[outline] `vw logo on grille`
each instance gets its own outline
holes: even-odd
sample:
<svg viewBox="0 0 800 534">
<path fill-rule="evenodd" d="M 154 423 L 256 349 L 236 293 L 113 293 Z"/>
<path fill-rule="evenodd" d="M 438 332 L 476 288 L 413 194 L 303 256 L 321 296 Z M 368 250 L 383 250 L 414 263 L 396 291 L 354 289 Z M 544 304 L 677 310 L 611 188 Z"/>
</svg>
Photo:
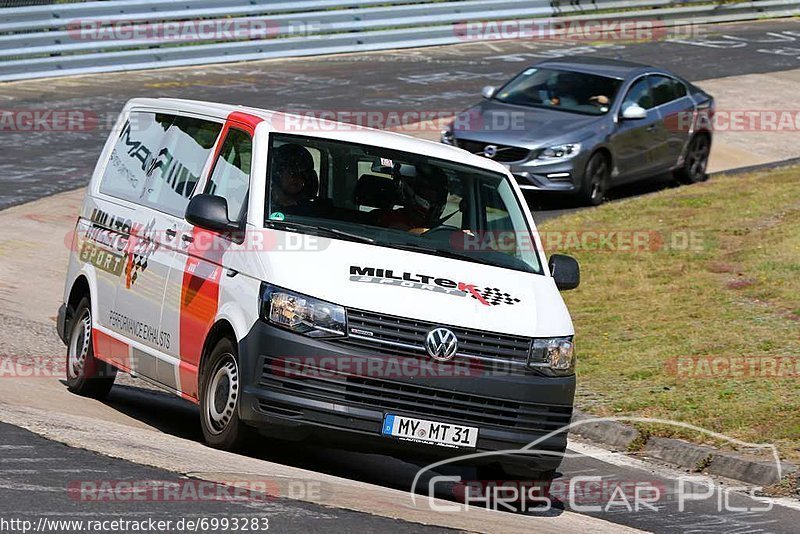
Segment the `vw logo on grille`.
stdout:
<svg viewBox="0 0 800 534">
<path fill-rule="evenodd" d="M 428 354 L 434 359 L 438 361 L 449 361 L 455 356 L 458 346 L 458 341 L 456 336 L 451 330 L 444 328 L 437 328 L 428 332 L 425 342 L 425 348 Z"/>
<path fill-rule="evenodd" d="M 483 155 L 488 158 L 494 158 L 497 152 L 498 148 L 496 145 L 486 145 L 483 150 Z"/>
</svg>

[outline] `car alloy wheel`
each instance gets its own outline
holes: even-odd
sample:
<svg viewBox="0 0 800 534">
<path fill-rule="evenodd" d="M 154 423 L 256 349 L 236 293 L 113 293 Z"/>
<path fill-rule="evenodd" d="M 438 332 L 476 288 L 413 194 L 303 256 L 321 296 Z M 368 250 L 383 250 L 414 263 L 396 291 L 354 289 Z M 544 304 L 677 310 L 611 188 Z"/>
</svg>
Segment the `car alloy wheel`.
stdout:
<svg viewBox="0 0 800 534">
<path fill-rule="evenodd" d="M 583 193 L 583 200 L 585 204 L 593 206 L 601 204 L 605 195 L 609 173 L 609 165 L 606 157 L 599 153 L 595 153 L 590 159 L 586 167 L 585 185 Z"/>
</svg>

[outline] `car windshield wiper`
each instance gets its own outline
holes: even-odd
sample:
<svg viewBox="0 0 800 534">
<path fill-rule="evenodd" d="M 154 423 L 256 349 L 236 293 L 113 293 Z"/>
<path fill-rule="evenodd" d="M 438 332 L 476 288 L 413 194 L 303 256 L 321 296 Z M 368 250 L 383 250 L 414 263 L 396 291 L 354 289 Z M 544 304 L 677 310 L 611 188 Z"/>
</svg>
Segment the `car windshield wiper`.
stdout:
<svg viewBox="0 0 800 534">
<path fill-rule="evenodd" d="M 307 223 L 280 221 L 268 221 L 268 225 L 272 228 L 299 232 L 304 230 L 332 237 L 338 237 L 343 239 L 362 242 L 366 243 L 375 244 L 376 240 L 369 237 L 329 227 L 320 226 Z"/>
</svg>

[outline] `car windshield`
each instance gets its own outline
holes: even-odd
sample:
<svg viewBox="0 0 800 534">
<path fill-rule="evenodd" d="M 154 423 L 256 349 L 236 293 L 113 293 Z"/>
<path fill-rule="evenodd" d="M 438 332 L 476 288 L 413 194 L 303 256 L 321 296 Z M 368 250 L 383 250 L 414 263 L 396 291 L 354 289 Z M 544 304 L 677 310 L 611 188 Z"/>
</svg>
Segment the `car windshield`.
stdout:
<svg viewBox="0 0 800 534">
<path fill-rule="evenodd" d="M 447 257 L 539 274 L 542 270 L 531 233 L 518 199 L 505 175 L 449 161 L 391 149 L 303 136 L 271 134 L 268 169 L 269 178 L 265 226 L 280 229 Z"/>
<path fill-rule="evenodd" d="M 499 90 L 494 97 L 501 102 L 524 106 L 550 108 L 569 112 L 593 115 L 601 115 L 608 113 L 622 83 L 622 80 L 592 74 L 543 68 L 529 68 L 518 75 Z"/>
</svg>

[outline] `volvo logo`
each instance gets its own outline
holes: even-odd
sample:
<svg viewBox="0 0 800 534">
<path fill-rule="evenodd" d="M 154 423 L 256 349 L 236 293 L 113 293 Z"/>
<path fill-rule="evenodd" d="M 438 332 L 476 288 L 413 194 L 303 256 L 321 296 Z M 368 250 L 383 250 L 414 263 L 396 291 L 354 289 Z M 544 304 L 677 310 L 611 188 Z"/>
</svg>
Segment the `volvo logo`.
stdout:
<svg viewBox="0 0 800 534">
<path fill-rule="evenodd" d="M 425 348 L 428 354 L 434 359 L 442 362 L 451 360 L 455 356 L 458 346 L 458 341 L 455 334 L 451 330 L 444 328 L 437 328 L 428 332 L 425 342 Z"/>
<path fill-rule="evenodd" d="M 496 145 L 486 145 L 483 150 L 483 155 L 488 158 L 494 158 L 497 152 L 498 148 Z"/>
</svg>

